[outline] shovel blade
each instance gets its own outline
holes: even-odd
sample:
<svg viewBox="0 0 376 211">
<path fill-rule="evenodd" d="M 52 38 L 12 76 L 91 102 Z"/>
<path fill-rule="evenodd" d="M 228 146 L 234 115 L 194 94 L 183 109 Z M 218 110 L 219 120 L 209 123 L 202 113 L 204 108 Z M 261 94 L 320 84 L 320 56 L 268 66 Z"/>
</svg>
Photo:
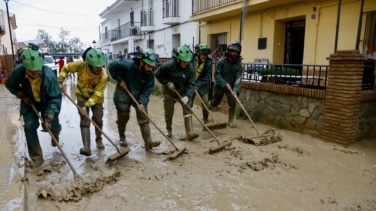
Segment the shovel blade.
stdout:
<svg viewBox="0 0 376 211">
<path fill-rule="evenodd" d="M 108 158 L 108 161 L 113 161 L 118 159 L 128 154 L 130 150 L 130 148 L 128 147 L 124 148 L 121 148 L 121 150 L 118 150 L 121 152 L 117 152 L 112 155 L 111 154 Z"/>
<path fill-rule="evenodd" d="M 227 122 L 223 122 L 221 123 L 217 123 L 205 124 L 206 127 L 210 130 L 216 130 L 223 129 L 227 127 Z M 203 130 L 205 131 L 207 130 L 204 126 Z"/>
</svg>

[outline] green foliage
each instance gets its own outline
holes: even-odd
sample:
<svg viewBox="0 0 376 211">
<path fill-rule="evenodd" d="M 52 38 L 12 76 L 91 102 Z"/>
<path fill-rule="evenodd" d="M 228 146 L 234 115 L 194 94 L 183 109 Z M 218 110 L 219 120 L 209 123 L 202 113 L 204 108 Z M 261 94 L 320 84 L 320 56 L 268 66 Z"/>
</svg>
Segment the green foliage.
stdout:
<svg viewBox="0 0 376 211">
<path fill-rule="evenodd" d="M 37 39 L 39 39 L 43 40 L 46 45 L 47 48 L 49 53 L 54 53 L 61 52 L 63 53 L 68 52 L 79 53 L 83 52 L 86 47 L 79 38 L 75 37 L 68 39 L 69 34 L 70 36 L 70 31 L 67 30 L 63 28 L 60 29 L 59 37 L 60 41 L 54 41 L 50 35 L 45 30 L 41 29 L 39 29 L 37 35 Z"/>
<path fill-rule="evenodd" d="M 271 68 L 261 69 L 259 72 L 260 75 L 299 75 L 299 71 L 297 69 L 287 68 L 279 68 L 273 67 Z"/>
</svg>

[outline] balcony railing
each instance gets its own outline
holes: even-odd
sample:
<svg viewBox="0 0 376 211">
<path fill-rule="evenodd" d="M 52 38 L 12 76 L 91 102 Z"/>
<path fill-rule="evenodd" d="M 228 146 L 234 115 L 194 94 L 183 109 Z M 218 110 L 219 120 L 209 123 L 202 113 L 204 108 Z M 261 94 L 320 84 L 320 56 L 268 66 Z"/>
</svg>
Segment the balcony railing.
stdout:
<svg viewBox="0 0 376 211">
<path fill-rule="evenodd" d="M 163 18 L 175 17 L 179 17 L 179 0 L 163 0 Z"/>
<path fill-rule="evenodd" d="M 241 0 L 194 0 L 193 3 L 193 14 L 200 13 L 211 9 L 225 5 L 234 2 L 239 1 Z"/>
<path fill-rule="evenodd" d="M 126 38 L 132 36 L 141 36 L 141 32 L 140 28 L 141 24 L 140 22 L 134 22 L 133 26 L 132 27 L 130 22 L 129 22 L 125 24 L 112 30 L 107 31 L 107 33 L 103 33 L 102 36 L 101 41 L 102 43 L 111 42 L 121 39 Z"/>
<path fill-rule="evenodd" d="M 154 11 L 151 9 L 148 10 L 150 11 L 144 10 L 142 10 L 141 13 L 141 27 L 148 26 L 154 26 Z"/>
</svg>

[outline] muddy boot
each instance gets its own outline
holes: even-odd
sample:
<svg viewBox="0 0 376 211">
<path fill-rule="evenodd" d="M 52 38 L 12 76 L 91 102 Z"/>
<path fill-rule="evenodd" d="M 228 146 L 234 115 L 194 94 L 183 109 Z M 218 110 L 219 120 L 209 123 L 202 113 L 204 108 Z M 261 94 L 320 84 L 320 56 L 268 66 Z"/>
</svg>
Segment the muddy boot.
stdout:
<svg viewBox="0 0 376 211">
<path fill-rule="evenodd" d="M 102 141 L 102 138 L 96 138 L 96 145 L 98 149 L 104 149 L 105 148 Z"/>
<path fill-rule="evenodd" d="M 191 117 L 186 117 L 184 118 L 186 134 L 187 135 L 186 138 L 187 140 L 191 141 L 196 138 L 200 136 L 198 134 L 193 132 L 193 130 L 192 117 L 190 116 Z"/>
<path fill-rule="evenodd" d="M 237 126 L 237 125 L 233 123 L 234 118 L 234 114 L 229 114 L 228 121 L 228 126 L 231 128 L 236 128 Z"/>
<path fill-rule="evenodd" d="M 116 122 L 118 126 L 119 138 L 120 146 L 123 147 L 128 147 L 128 145 L 126 141 L 125 131 L 126 129 L 126 125 L 129 120 L 129 112 L 122 112 L 118 110 L 117 111 L 117 120 Z"/>
<path fill-rule="evenodd" d="M 172 138 L 172 121 L 166 121 L 166 129 L 167 131 L 166 136 L 170 138 Z"/>
<path fill-rule="evenodd" d="M 97 149 L 103 149 L 105 148 L 102 141 L 102 133 L 99 129 L 95 128 L 96 140 L 95 138 L 96 142 Z M 100 127 L 102 130 L 102 125 L 97 124 L 99 128 Z"/>
<path fill-rule="evenodd" d="M 119 138 L 120 146 L 123 147 L 128 147 L 128 145 L 126 141 L 126 136 L 124 135 L 120 135 L 120 140 Z"/>
<path fill-rule="evenodd" d="M 59 135 L 61 130 L 60 130 L 56 132 L 52 132 L 53 136 L 56 140 L 57 143 L 56 144 L 52 137 L 51 138 L 51 145 L 54 147 L 58 146 L 56 145 L 59 144 Z"/>
<path fill-rule="evenodd" d="M 44 162 L 41 146 L 40 148 L 40 145 L 38 146 L 34 149 L 29 151 L 29 155 L 32 161 L 33 161 L 32 168 L 37 168 L 41 166 Z"/>
<path fill-rule="evenodd" d="M 154 147 L 156 147 L 160 145 L 161 143 L 162 142 L 158 141 L 153 142 L 151 136 L 150 132 L 150 128 L 149 123 L 145 123 L 145 124 L 140 125 L 141 132 L 145 145 L 145 150 L 148 150 Z"/>
<path fill-rule="evenodd" d="M 168 129 L 166 135 L 167 137 L 172 138 L 172 129 Z"/>
<path fill-rule="evenodd" d="M 203 116 L 203 120 L 204 124 L 207 124 L 208 122 L 208 112 L 204 107 L 202 110 Z"/>
<path fill-rule="evenodd" d="M 80 154 L 87 156 L 89 156 L 91 155 L 90 144 L 90 128 L 88 127 L 81 127 L 81 134 L 84 147 L 82 148 L 80 148 Z"/>
<path fill-rule="evenodd" d="M 57 134 L 53 133 L 54 139 L 55 137 L 56 143 L 53 139 L 52 137 L 51 139 L 51 143 L 52 147 L 56 147 L 57 145 L 58 143 L 59 145 L 59 134 Z"/>
</svg>

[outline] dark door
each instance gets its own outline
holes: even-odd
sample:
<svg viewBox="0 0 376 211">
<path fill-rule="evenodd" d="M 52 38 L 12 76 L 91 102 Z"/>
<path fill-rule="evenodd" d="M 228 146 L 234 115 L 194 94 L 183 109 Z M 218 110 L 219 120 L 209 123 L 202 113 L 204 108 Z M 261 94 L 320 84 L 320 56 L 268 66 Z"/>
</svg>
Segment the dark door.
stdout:
<svg viewBox="0 0 376 211">
<path fill-rule="evenodd" d="M 297 21 L 292 21 L 286 22 L 286 27 L 285 52 L 284 63 L 287 64 L 302 64 L 303 60 L 304 45 L 305 27 L 305 20 L 295 20 Z"/>
</svg>

